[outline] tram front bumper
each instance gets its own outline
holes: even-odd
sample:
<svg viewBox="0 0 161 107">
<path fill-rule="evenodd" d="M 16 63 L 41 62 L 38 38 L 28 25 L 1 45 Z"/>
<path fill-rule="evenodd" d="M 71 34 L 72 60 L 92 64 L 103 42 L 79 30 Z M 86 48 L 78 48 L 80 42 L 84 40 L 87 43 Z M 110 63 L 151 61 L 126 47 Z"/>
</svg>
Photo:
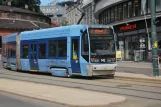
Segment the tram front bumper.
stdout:
<svg viewBox="0 0 161 107">
<path fill-rule="evenodd" d="M 87 74 L 88 76 L 92 76 L 107 75 L 114 75 L 114 72 L 115 74 L 117 64 L 91 64 L 87 65 Z"/>
</svg>

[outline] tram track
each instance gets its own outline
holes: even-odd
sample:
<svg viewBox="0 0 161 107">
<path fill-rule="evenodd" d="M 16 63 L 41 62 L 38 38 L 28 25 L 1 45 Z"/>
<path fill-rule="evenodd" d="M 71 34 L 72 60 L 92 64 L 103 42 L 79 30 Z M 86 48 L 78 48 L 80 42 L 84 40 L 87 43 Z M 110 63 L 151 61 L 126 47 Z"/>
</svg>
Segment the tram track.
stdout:
<svg viewBox="0 0 161 107">
<path fill-rule="evenodd" d="M 146 81 L 133 79 L 129 79 L 123 78 L 125 79 L 121 78 L 122 79 L 118 78 L 110 79 L 106 77 L 96 77 L 95 79 L 91 78 L 93 79 L 86 77 L 88 78 L 80 77 L 70 78 L 66 78 L 66 79 L 65 81 L 63 80 L 59 80 L 61 79 L 65 79 L 62 77 L 55 77 L 55 78 L 51 76 L 51 79 L 48 78 L 50 80 L 53 80 L 54 78 L 54 81 L 69 82 L 71 82 L 70 80 L 73 79 L 74 81 L 74 79 L 78 80 L 80 79 L 89 81 L 91 80 L 97 82 L 102 82 L 107 83 L 105 82 L 116 83 L 121 84 L 125 85 L 123 84 L 134 85 L 141 86 L 154 87 L 161 88 L 161 84 L 160 82 L 156 82 L 148 80 Z M 34 78 L 31 76 L 34 76 L 34 75 L 29 75 L 33 72 L 16 72 L 19 73 L 30 74 L 27 76 L 22 76 L 25 77 Z M 1 74 L 7 75 L 20 76 L 18 75 L 6 73 L 0 73 Z M 47 79 L 47 78 L 37 77 L 35 78 L 38 79 Z M 79 81 L 80 82 L 72 82 L 73 83 L 81 83 L 79 84 L 83 83 Z M 39 73 L 34 73 L 35 75 L 36 76 L 38 75 L 36 74 L 40 74 Z M 45 76 L 46 75 L 42 75 L 41 73 L 41 76 Z M 12 70 L 11 72 L 13 72 Z M 49 75 L 48 77 L 50 77 Z"/>
<path fill-rule="evenodd" d="M 157 82 L 149 82 L 151 81 L 147 82 L 146 80 L 142 81 L 137 80 L 133 79 L 128 80 L 130 79 L 126 80 L 128 79 L 122 79 L 116 78 L 112 80 L 107 79 L 109 80 L 101 80 L 101 82 L 109 82 L 114 83 L 127 84 L 141 86 L 155 87 L 161 88 L 161 83 Z"/>
<path fill-rule="evenodd" d="M 26 73 L 21 73 L 12 71 L 10 71 L 14 73 L 11 73 L 4 72 L 2 73 L 1 71 L 0 76 L 1 78 L 5 78 L 18 80 L 32 82 L 40 83 L 42 84 L 55 85 L 67 87 L 74 88 L 84 89 L 86 90 L 97 91 L 101 92 L 117 94 L 129 96 L 144 98 L 157 100 L 161 100 L 161 91 L 147 90 L 141 90 L 142 86 L 138 89 L 134 88 L 134 86 L 139 86 L 141 85 L 131 84 L 115 82 L 115 84 L 117 83 L 118 85 L 111 85 L 112 82 L 113 84 L 112 78 L 109 82 L 108 80 L 106 81 L 99 79 L 92 79 L 92 80 L 84 78 L 60 78 L 41 75 L 41 77 L 38 77 L 38 75 L 33 75 Z M 150 88 L 155 88 L 160 89 L 160 87 L 152 87 Z M 141 95 L 144 94 L 145 94 L 145 96 Z M 154 96 L 157 95 L 157 98 Z M 12 74 L 15 73 L 18 73 L 16 74 Z M 129 93 L 126 92 L 130 91 L 129 92 Z M 110 85 L 108 85 L 109 83 Z M 147 87 L 149 87 L 148 85 Z M 147 95 L 148 94 L 150 95 Z"/>
</svg>

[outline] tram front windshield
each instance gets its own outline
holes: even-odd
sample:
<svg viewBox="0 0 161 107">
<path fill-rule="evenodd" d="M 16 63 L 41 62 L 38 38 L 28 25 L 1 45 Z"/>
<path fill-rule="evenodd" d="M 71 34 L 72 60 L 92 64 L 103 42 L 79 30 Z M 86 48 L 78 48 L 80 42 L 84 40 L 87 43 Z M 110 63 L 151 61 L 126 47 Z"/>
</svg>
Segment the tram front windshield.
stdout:
<svg viewBox="0 0 161 107">
<path fill-rule="evenodd" d="M 114 38 L 112 29 L 102 29 L 98 28 L 100 29 L 90 28 L 92 29 L 89 29 L 90 42 L 91 52 L 91 57 L 105 57 L 114 58 L 115 56 L 115 49 Z"/>
</svg>

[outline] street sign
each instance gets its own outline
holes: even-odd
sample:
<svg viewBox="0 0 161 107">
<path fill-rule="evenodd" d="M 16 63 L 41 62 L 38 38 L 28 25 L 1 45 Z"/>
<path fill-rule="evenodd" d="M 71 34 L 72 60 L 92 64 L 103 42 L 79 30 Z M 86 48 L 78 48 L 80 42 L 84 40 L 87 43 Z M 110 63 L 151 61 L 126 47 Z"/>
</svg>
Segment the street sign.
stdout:
<svg viewBox="0 0 161 107">
<path fill-rule="evenodd" d="M 153 45 L 156 49 L 158 46 L 158 45 L 157 41 L 153 43 L 155 44 Z"/>
<path fill-rule="evenodd" d="M 144 43 L 140 43 L 140 48 L 145 48 L 145 44 Z"/>
</svg>

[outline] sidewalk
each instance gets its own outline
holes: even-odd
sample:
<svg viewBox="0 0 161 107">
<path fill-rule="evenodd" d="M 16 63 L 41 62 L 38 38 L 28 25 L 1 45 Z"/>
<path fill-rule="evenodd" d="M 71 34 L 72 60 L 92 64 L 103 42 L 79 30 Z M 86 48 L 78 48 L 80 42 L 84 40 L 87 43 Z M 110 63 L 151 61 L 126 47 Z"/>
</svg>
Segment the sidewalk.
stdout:
<svg viewBox="0 0 161 107">
<path fill-rule="evenodd" d="M 126 73 L 122 72 L 116 72 L 115 75 L 115 77 L 124 78 L 125 78 L 129 79 L 127 78 L 132 79 L 145 80 L 158 81 L 160 81 L 161 83 L 161 76 L 156 77 L 152 76 L 150 76 L 143 74 L 127 73 L 126 71 Z"/>
<path fill-rule="evenodd" d="M 48 85 L 36 83 L 21 81 L 5 79 L 0 79 L 0 91 L 8 92 L 11 93 L 28 97 L 32 98 L 39 99 L 52 102 L 66 105 L 70 106 L 85 107 L 106 106 L 110 104 L 120 103 L 125 101 L 125 97 L 115 95 L 111 94 L 104 93 L 92 91 L 85 90 L 72 88 L 62 87 L 60 86 Z"/>
<path fill-rule="evenodd" d="M 118 61 L 117 64 L 116 75 L 114 75 L 122 78 L 124 77 L 125 79 L 125 77 L 128 78 L 143 79 L 147 79 L 154 80 L 159 78 L 161 77 L 154 77 L 153 74 L 153 67 L 151 62 L 142 62 L 126 61 Z M 159 63 L 159 72 L 161 76 L 161 66 Z"/>
<path fill-rule="evenodd" d="M 140 68 L 153 69 L 152 63 L 150 62 L 141 62 L 127 61 L 118 61 L 117 64 L 118 67 L 123 67 L 136 68 Z M 159 69 L 161 69 L 161 64 L 158 65 L 160 66 Z"/>
</svg>

